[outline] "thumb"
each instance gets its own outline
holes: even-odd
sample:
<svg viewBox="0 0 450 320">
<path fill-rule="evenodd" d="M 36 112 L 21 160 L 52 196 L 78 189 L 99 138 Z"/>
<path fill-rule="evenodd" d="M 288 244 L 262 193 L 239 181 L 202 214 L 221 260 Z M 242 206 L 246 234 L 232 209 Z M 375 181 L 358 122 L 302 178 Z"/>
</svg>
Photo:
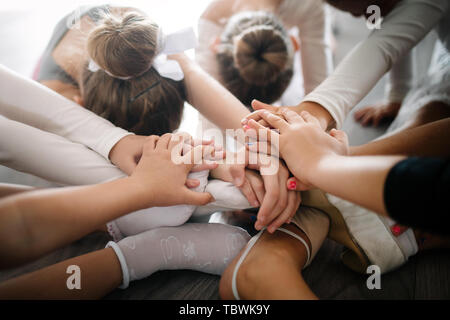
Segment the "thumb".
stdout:
<svg viewBox="0 0 450 320">
<path fill-rule="evenodd" d="M 213 197 L 210 193 L 202 192 L 196 192 L 189 189 L 185 188 L 184 196 L 184 200 L 183 203 L 190 205 L 200 206 L 201 205 L 205 205 L 216 200 Z"/>
<path fill-rule="evenodd" d="M 333 129 L 330 131 L 330 135 L 336 139 L 340 142 L 346 144 L 348 144 L 348 137 L 346 133 L 344 131 L 340 130 Z"/>
<path fill-rule="evenodd" d="M 128 157 L 124 162 L 119 165 L 121 166 L 119 166 L 122 171 L 128 175 L 131 175 L 134 171 L 136 169 L 137 165 L 140 160 L 140 158 Z"/>
<path fill-rule="evenodd" d="M 259 110 L 263 109 L 271 111 L 276 111 L 277 109 L 278 108 L 271 105 L 261 102 L 260 101 L 255 99 L 256 100 L 253 100 L 251 104 L 253 109 L 255 110 Z"/>
<path fill-rule="evenodd" d="M 237 187 L 241 187 L 244 184 L 245 180 L 245 168 L 244 166 L 236 165 L 232 165 L 229 170 L 233 180 L 233 184 Z"/>
</svg>

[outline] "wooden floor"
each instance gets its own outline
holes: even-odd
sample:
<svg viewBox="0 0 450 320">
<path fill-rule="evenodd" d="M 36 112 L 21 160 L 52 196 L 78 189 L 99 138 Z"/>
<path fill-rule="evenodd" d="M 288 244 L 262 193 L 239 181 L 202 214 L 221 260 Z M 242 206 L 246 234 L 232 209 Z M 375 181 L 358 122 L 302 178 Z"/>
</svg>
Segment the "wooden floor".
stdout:
<svg viewBox="0 0 450 320">
<path fill-rule="evenodd" d="M 413 258 L 399 270 L 381 276 L 381 290 L 368 290 L 366 284 L 367 277 L 353 272 L 346 268 L 339 260 L 342 247 L 330 240 L 326 241 L 313 262 L 303 273 L 306 281 L 320 299 L 450 299 L 450 252 L 440 251 L 422 253 Z M 131 283 L 129 288 L 125 290 L 118 289 L 110 293 L 105 299 L 124 299 L 153 300 L 157 299 L 172 300 L 202 300 L 219 299 L 218 292 L 219 277 L 198 272 L 180 270 L 182 271 L 164 271 L 156 273 L 146 279 Z M 0 282 L 12 277 L 97 249 L 103 248 L 109 239 L 106 235 L 98 233 L 86 237 L 67 247 L 59 250 L 29 265 L 9 271 L 0 272 Z"/>
</svg>

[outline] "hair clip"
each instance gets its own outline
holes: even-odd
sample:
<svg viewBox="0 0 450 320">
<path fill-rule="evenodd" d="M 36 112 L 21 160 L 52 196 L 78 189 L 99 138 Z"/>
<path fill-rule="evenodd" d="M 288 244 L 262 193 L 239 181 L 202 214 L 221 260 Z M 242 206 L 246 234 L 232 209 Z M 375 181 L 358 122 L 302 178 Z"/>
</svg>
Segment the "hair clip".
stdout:
<svg viewBox="0 0 450 320">
<path fill-rule="evenodd" d="M 153 84 L 139 93 L 134 97 L 128 100 L 129 103 L 132 103 L 143 95 L 150 91 L 153 88 L 160 84 L 160 81 L 158 80 Z"/>
</svg>

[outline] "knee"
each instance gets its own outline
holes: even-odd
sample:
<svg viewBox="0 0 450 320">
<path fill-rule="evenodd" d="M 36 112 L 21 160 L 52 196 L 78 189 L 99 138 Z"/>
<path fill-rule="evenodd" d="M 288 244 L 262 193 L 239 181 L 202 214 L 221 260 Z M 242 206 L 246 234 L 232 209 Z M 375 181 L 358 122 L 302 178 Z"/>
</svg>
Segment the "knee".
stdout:
<svg viewBox="0 0 450 320">
<path fill-rule="evenodd" d="M 253 252 L 247 256 L 241 264 L 236 272 L 236 288 L 241 299 L 255 299 L 264 294 L 265 283 L 276 274 L 278 268 L 290 260 L 287 252 L 283 250 L 273 250 L 267 247 L 264 251 L 258 252 Z M 239 256 L 228 266 L 222 275 L 219 287 L 219 293 L 221 298 L 226 300 L 235 299 L 235 298 L 232 288 L 233 276 Z"/>
</svg>

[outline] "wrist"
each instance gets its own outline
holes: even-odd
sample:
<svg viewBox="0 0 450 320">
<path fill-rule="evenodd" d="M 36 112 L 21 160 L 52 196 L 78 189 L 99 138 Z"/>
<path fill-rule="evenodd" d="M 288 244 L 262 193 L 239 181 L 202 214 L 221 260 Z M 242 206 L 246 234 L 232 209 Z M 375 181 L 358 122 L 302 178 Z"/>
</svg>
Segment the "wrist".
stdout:
<svg viewBox="0 0 450 320">
<path fill-rule="evenodd" d="M 108 157 L 111 162 L 117 166 L 119 166 L 119 164 L 121 159 L 122 151 L 127 143 L 133 135 L 131 134 L 124 137 L 117 142 L 111 149 L 109 153 Z"/>
<path fill-rule="evenodd" d="M 153 206 L 154 201 L 156 192 L 156 187 L 152 184 L 146 183 L 145 185 L 143 184 L 132 176 L 130 176 L 121 179 L 122 184 L 121 189 L 126 191 L 128 195 L 128 199 L 129 203 L 133 203 L 135 207 L 133 211 L 145 209 Z"/>
<path fill-rule="evenodd" d="M 315 186 L 320 188 L 321 182 L 325 179 L 327 179 L 328 173 L 328 169 L 334 167 L 340 160 L 343 156 L 335 154 L 330 153 L 328 154 L 323 154 L 317 157 L 312 161 L 311 160 L 312 165 L 306 166 L 307 170 L 305 170 L 305 178 L 308 183 Z"/>
<path fill-rule="evenodd" d="M 319 120 L 321 127 L 325 130 L 329 129 L 335 125 L 335 122 L 333 118 L 329 112 L 324 107 L 317 103 L 308 101 L 304 101 L 306 102 L 301 102 L 298 106 L 294 107 L 294 109 L 299 115 L 302 111 L 306 111 L 308 112 Z"/>
</svg>

